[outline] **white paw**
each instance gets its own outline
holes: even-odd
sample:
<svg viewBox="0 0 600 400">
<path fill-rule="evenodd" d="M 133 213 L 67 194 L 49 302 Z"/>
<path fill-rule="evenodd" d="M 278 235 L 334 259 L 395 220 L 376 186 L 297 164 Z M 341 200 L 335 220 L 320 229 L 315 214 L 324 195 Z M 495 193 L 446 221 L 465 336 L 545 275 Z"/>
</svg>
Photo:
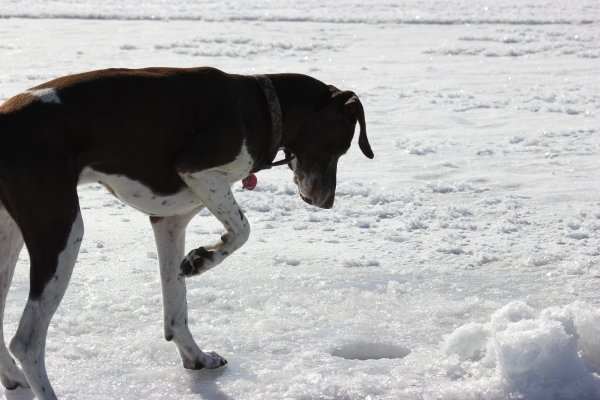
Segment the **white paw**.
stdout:
<svg viewBox="0 0 600 400">
<path fill-rule="evenodd" d="M 191 251 L 183 260 L 180 267 L 180 272 L 183 277 L 189 277 L 200 274 L 217 265 L 220 260 L 217 260 L 215 256 L 215 250 L 207 250 L 204 246 Z"/>
<path fill-rule="evenodd" d="M 30 387 L 22 371 L 15 366 L 10 372 L 6 373 L 0 373 L 0 380 L 3 386 L 8 390 L 13 390 L 19 387 L 24 388 L 28 388 Z"/>
<path fill-rule="evenodd" d="M 199 357 L 195 359 L 183 359 L 184 368 L 196 370 L 205 368 L 208 369 L 213 369 L 221 367 L 227 365 L 227 360 L 218 354 L 214 352 L 210 352 L 208 353 L 204 353 Z"/>
</svg>

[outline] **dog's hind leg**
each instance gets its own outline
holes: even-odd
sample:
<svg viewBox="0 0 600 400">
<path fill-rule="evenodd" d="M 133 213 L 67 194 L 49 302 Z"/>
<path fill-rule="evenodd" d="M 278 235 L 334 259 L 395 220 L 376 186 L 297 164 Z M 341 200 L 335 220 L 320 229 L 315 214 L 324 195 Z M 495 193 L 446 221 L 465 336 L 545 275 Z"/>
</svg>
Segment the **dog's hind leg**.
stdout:
<svg viewBox="0 0 600 400">
<path fill-rule="evenodd" d="M 10 182 L 3 182 L 6 205 L 12 216 L 19 225 L 30 256 L 30 290 L 28 299 L 16 333 L 10 345 L 10 350 L 20 363 L 31 389 L 39 400 L 57 399 L 47 375 L 45 364 L 46 338 L 50 322 L 62 299 L 71 276 L 83 235 L 83 226 L 76 189 L 77 179 L 65 154 L 53 154 L 45 147 L 46 153 L 39 152 L 34 159 L 23 160 L 10 172 Z"/>
<path fill-rule="evenodd" d="M 197 210 L 186 215 L 166 217 L 150 217 L 155 237 L 159 259 L 160 271 L 163 297 L 164 319 L 164 331 L 166 340 L 175 342 L 186 369 L 216 368 L 227 364 L 226 360 L 215 353 L 206 353 L 201 350 L 194 340 L 188 326 L 188 320 L 185 278 L 181 275 L 180 264 L 184 254 L 185 236 L 185 230 L 192 217 L 196 214 Z"/>
<path fill-rule="evenodd" d="M 73 270 L 83 233 L 83 223 L 78 210 L 76 216 L 69 222 L 65 221 L 65 226 L 55 226 L 56 230 L 55 236 L 51 234 L 47 239 L 56 238 L 60 245 L 48 252 L 39 252 L 36 246 L 26 242 L 29 249 L 31 261 L 31 275 L 43 273 L 47 275 L 40 280 L 32 278 L 30 294 L 17 331 L 10 345 L 11 351 L 20 362 L 24 372 L 31 387 L 38 399 L 55 399 L 56 397 L 50 384 L 45 367 L 45 354 L 46 336 L 51 319 L 56 311 L 65 292 Z M 39 235 L 41 240 L 46 235 Z"/>
<path fill-rule="evenodd" d="M 20 230 L 0 201 L 0 381 L 4 387 L 10 390 L 14 389 L 19 386 L 24 387 L 28 387 L 26 378 L 17 366 L 8 351 L 4 341 L 3 323 L 4 311 L 7 297 L 13 276 L 14 271 L 20 252 L 23 246 L 23 239 Z"/>
</svg>

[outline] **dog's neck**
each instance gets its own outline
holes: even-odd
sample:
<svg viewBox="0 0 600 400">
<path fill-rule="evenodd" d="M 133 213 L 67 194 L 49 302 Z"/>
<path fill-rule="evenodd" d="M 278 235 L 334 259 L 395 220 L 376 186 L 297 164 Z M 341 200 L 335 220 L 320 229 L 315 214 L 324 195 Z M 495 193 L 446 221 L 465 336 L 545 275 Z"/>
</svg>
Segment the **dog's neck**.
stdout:
<svg viewBox="0 0 600 400">
<path fill-rule="evenodd" d="M 268 77 L 272 82 L 278 97 L 281 109 L 283 124 L 280 148 L 288 149 L 293 153 L 298 141 L 302 140 L 299 136 L 299 131 L 304 121 L 326 105 L 331 97 L 329 87 L 322 82 L 306 75 L 296 74 L 269 74 Z"/>
<path fill-rule="evenodd" d="M 262 165 L 262 169 L 268 169 L 275 166 L 283 165 L 289 163 L 290 159 L 286 157 L 286 159 L 275 162 L 274 160 L 281 146 L 282 134 L 283 129 L 281 108 L 278 96 L 271 80 L 265 75 L 253 75 L 253 77 L 258 83 L 262 90 L 268 106 L 270 117 L 270 135 L 268 141 L 268 146 L 266 150 L 266 158 Z"/>
</svg>

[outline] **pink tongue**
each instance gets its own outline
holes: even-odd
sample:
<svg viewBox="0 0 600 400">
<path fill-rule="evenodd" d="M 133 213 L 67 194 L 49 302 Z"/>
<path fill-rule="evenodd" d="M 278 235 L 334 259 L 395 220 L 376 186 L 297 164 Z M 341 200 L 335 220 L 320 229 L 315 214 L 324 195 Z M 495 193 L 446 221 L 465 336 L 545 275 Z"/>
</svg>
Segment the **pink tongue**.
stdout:
<svg viewBox="0 0 600 400">
<path fill-rule="evenodd" d="M 251 191 L 251 190 L 255 189 L 255 188 L 257 184 L 257 179 L 255 175 L 256 174 L 251 174 L 242 180 L 243 188 Z"/>
</svg>

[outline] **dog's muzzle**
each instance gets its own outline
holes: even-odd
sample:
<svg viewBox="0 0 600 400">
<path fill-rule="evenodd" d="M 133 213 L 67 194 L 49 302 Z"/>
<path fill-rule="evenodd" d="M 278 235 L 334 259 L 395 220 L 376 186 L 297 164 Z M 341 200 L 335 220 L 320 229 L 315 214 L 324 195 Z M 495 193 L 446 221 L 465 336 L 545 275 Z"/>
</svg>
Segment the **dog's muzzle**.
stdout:
<svg viewBox="0 0 600 400">
<path fill-rule="evenodd" d="M 310 195 L 305 195 L 300 189 L 299 194 L 303 201 L 310 205 L 325 209 L 329 209 L 333 207 L 334 202 L 335 198 L 335 189 L 333 190 L 328 190 L 324 191 L 314 190 L 310 192 Z"/>
<path fill-rule="evenodd" d="M 335 168 L 328 170 L 307 171 L 299 167 L 297 158 L 292 154 L 292 159 L 288 165 L 294 172 L 294 183 L 297 185 L 301 199 L 308 204 L 325 209 L 329 209 L 333 207 L 335 196 L 335 188 L 336 184 L 335 173 Z"/>
</svg>

